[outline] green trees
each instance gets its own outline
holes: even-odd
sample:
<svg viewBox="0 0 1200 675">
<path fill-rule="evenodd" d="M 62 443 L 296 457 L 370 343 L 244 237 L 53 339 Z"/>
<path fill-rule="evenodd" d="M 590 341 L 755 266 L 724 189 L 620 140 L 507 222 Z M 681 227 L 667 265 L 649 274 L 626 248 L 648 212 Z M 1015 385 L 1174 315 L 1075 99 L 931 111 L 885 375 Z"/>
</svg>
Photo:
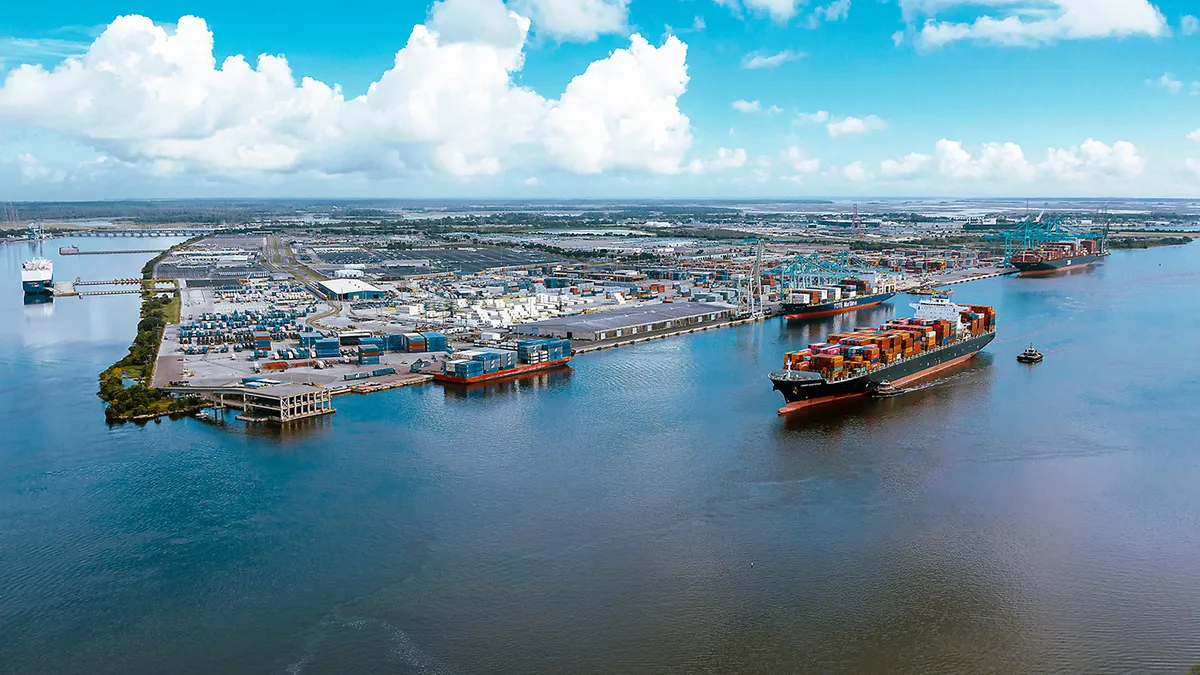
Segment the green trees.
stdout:
<svg viewBox="0 0 1200 675">
<path fill-rule="evenodd" d="M 193 408 L 201 402 L 193 399 L 173 399 L 162 391 L 149 386 L 158 349 L 165 328 L 177 308 L 178 297 L 159 297 L 148 295 L 143 297 L 137 332 L 128 352 L 123 358 L 100 374 L 98 396 L 108 404 L 105 411 L 106 420 L 117 421 L 143 416 L 164 414 Z M 127 375 L 137 380 L 126 388 L 125 381 Z"/>
</svg>

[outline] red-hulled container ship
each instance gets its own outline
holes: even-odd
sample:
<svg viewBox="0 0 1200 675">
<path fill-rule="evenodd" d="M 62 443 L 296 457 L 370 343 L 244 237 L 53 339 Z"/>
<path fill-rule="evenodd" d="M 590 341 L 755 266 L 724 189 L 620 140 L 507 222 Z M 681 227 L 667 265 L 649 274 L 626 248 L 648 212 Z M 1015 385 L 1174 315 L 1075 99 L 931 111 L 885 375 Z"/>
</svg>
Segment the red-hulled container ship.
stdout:
<svg viewBox="0 0 1200 675">
<path fill-rule="evenodd" d="M 570 340 L 552 338 L 523 340 L 517 342 L 517 349 L 478 349 L 455 352 L 454 359 L 445 363 L 443 372 L 432 375 L 436 382 L 456 384 L 474 384 L 510 378 L 566 366 L 574 356 Z"/>
<path fill-rule="evenodd" d="M 857 278 L 846 278 L 835 284 L 790 290 L 781 306 L 787 321 L 796 322 L 825 317 L 875 307 L 895 296 L 894 284 L 873 283 Z"/>
<path fill-rule="evenodd" d="M 1102 243 L 1092 239 L 1077 240 L 1042 244 L 1036 248 L 1022 251 L 1011 257 L 1010 264 L 1020 271 L 1020 276 L 1042 276 L 1054 274 L 1068 270 L 1086 267 L 1093 264 L 1109 254 L 1104 248 Z"/>
<path fill-rule="evenodd" d="M 917 304 L 915 318 L 889 321 L 877 329 L 864 329 L 828 335 L 825 342 L 812 344 L 808 349 L 786 353 L 784 368 L 769 374 L 775 390 L 781 392 L 788 404 L 778 411 L 783 415 L 814 406 L 867 396 L 885 384 L 895 387 L 903 387 L 968 361 L 995 338 L 997 312 L 990 306 L 955 304 L 944 298 L 925 299 Z"/>
</svg>

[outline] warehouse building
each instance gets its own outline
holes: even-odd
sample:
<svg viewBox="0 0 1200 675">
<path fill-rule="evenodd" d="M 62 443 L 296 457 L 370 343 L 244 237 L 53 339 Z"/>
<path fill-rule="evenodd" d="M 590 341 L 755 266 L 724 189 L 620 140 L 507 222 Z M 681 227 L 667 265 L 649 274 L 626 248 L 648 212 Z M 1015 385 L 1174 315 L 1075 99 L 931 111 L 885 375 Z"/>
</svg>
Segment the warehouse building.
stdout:
<svg viewBox="0 0 1200 675">
<path fill-rule="evenodd" d="M 373 285 L 358 279 L 344 279 L 340 278 L 318 282 L 323 293 L 330 299 L 346 301 L 379 299 L 384 297 L 385 291 Z"/>
<path fill-rule="evenodd" d="M 552 337 L 591 341 L 605 340 L 663 331 L 689 328 L 718 322 L 729 319 L 735 309 L 729 305 L 705 303 L 680 303 L 676 304 L 658 304 L 563 317 L 516 325 L 515 329 L 518 334 L 529 336 Z"/>
</svg>

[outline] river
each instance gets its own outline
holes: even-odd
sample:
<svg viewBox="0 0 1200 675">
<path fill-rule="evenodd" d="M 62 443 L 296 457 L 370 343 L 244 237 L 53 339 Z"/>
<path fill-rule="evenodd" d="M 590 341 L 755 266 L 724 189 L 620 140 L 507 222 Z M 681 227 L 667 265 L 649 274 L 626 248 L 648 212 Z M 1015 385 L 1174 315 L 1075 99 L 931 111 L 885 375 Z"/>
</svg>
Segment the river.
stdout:
<svg viewBox="0 0 1200 675">
<path fill-rule="evenodd" d="M 17 279 L 28 245 L 0 246 L 0 405 L 4 408 L 0 466 L 0 673 L 526 673 L 1146 673 L 1181 674 L 1200 660 L 1200 358 L 1196 358 L 1200 245 L 1118 253 L 1092 269 L 1049 279 L 1000 278 L 956 286 L 955 300 L 998 307 L 1000 334 L 982 357 L 917 393 L 783 418 L 766 376 L 789 350 L 839 328 L 909 313 L 903 295 L 890 306 L 797 329 L 778 320 L 579 356 L 571 371 L 461 394 L 432 385 L 336 399 L 337 415 L 285 432 L 195 421 L 106 426 L 95 375 L 125 352 L 136 328 L 137 297 L 58 298 L 52 305 L 23 305 Z M 58 279 L 135 276 L 149 255 L 56 257 Z M 80 248 L 152 248 L 145 239 L 80 239 Z M 1031 341 L 1047 355 L 1040 366 L 1020 366 L 1014 358 Z"/>
</svg>

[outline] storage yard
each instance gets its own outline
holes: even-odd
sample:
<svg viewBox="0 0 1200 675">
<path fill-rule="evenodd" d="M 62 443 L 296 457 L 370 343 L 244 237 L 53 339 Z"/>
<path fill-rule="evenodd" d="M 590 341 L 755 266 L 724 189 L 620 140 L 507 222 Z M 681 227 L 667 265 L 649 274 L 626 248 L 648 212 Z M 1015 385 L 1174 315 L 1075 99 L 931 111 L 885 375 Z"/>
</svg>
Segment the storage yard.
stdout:
<svg viewBox="0 0 1200 675">
<path fill-rule="evenodd" d="M 359 229 L 303 221 L 255 232 L 216 234 L 169 252 L 157 261 L 154 277 L 178 279 L 182 302 L 181 322 L 165 330 L 153 384 L 175 392 L 211 388 L 257 389 L 296 385 L 318 387 L 335 395 L 438 380 L 445 384 L 493 380 L 497 373 L 515 375 L 567 363 L 574 354 L 756 320 L 784 313 L 797 320 L 889 301 L 893 293 L 932 293 L 935 288 L 1012 272 L 1001 244 L 963 234 L 967 223 L 932 215 L 929 223 L 827 218 L 795 214 L 749 216 L 733 230 L 643 220 L 623 226 L 545 228 L 512 233 L 483 230 L 481 218 L 444 217 L 435 228 L 406 221 L 372 233 L 383 225 L 359 224 Z"/>
</svg>

